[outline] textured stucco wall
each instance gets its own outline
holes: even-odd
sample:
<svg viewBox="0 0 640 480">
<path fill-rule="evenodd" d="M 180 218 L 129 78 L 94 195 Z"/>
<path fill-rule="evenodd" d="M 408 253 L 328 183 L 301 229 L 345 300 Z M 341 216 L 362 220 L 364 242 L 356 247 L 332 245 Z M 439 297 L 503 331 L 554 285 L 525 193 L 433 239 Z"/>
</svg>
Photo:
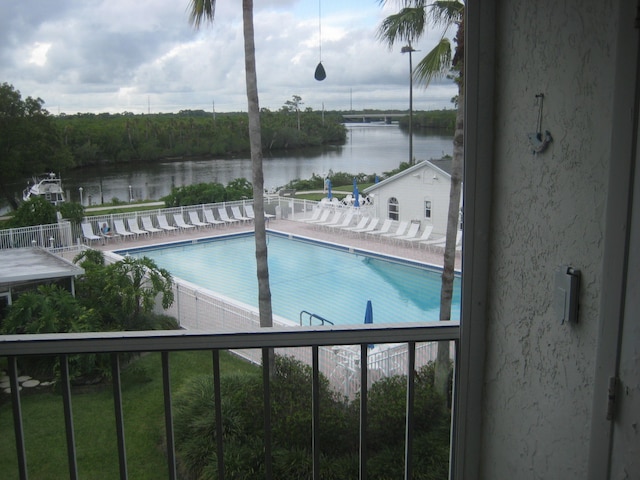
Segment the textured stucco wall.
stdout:
<svg viewBox="0 0 640 480">
<path fill-rule="evenodd" d="M 545 479 L 586 478 L 602 269 L 604 221 L 610 142 L 616 19 L 616 3 L 609 0 L 507 0 L 497 2 L 496 143 L 490 257 L 485 402 L 483 408 L 482 477 L 488 479 Z M 579 325 L 559 324 L 553 304 L 554 273 L 560 264 L 568 264 L 582 271 Z M 536 130 L 538 111 L 536 94 L 545 93 L 542 126 L 553 134 L 553 142 L 545 153 L 533 156 L 526 134 Z"/>
</svg>

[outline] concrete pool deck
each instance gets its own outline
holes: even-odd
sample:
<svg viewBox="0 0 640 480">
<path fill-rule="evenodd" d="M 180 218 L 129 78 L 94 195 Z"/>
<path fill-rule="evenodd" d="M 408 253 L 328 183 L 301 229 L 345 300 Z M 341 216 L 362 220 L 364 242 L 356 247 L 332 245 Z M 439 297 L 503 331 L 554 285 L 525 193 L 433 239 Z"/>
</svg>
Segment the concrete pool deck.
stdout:
<svg viewBox="0 0 640 480">
<path fill-rule="evenodd" d="M 384 239 L 366 237 L 355 235 L 336 229 L 328 230 L 313 226 L 301 221 L 282 219 L 269 221 L 267 228 L 269 230 L 300 236 L 360 249 L 367 250 L 386 255 L 399 257 L 439 266 L 443 265 L 443 249 L 421 247 L 404 242 L 395 242 L 388 238 Z M 221 227 L 181 230 L 175 233 L 147 235 L 129 238 L 117 238 L 111 239 L 104 244 L 96 243 L 92 245 L 93 248 L 109 251 L 152 245 L 219 236 L 253 231 L 253 222 L 241 223 L 235 225 L 226 225 Z M 461 254 L 457 251 L 456 258 L 456 270 L 461 268 Z"/>
</svg>

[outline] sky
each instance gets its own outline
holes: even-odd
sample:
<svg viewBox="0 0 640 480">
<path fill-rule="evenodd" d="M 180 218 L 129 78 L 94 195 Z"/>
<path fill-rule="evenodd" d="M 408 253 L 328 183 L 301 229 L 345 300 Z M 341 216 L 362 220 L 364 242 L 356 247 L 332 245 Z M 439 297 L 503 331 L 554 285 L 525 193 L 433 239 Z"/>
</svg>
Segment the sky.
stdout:
<svg viewBox="0 0 640 480">
<path fill-rule="evenodd" d="M 224 112 L 247 110 L 241 0 L 217 0 L 214 24 L 205 23 L 196 31 L 189 23 L 189 0 L 0 0 L 0 82 L 12 84 L 22 95 L 42 98 L 51 114 L 119 112 L 152 113 L 197 110 Z M 409 57 L 400 52 L 402 44 L 391 48 L 377 39 L 376 33 L 383 19 L 397 10 L 396 1 L 383 8 L 377 0 L 254 0 L 254 11 L 257 75 L 260 107 L 276 111 L 295 95 L 301 97 L 302 107 L 316 110 L 409 109 Z M 449 79 L 433 81 L 427 89 L 414 83 L 413 110 L 453 108 L 451 101 L 457 90 Z M 414 43 L 413 65 L 438 42 L 442 32 L 429 31 L 421 41 Z M 321 60 L 328 78 L 320 82 L 314 79 L 314 70 Z"/>
</svg>

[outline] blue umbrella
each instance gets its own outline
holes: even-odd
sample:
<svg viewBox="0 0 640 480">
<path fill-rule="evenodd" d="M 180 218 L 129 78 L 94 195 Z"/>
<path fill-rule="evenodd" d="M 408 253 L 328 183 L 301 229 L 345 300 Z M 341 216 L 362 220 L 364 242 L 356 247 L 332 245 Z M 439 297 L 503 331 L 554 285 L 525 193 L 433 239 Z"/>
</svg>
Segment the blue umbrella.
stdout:
<svg viewBox="0 0 640 480">
<path fill-rule="evenodd" d="M 353 183 L 353 191 L 354 203 L 354 207 L 360 207 L 359 196 L 359 192 L 356 180 L 354 176 Z"/>
<path fill-rule="evenodd" d="M 364 323 L 367 324 L 372 324 L 373 322 L 373 317 L 372 304 L 371 300 L 368 300 L 367 302 L 365 314 Z"/>
<path fill-rule="evenodd" d="M 327 179 L 327 186 L 328 190 L 327 197 L 330 201 L 332 198 L 332 184 L 330 179 Z"/>
<path fill-rule="evenodd" d="M 368 300 L 367 302 L 364 321 L 365 324 L 372 324 L 373 322 L 373 317 L 372 304 L 371 300 Z M 368 347 L 370 348 L 374 348 L 374 344 L 369 344 Z"/>
</svg>

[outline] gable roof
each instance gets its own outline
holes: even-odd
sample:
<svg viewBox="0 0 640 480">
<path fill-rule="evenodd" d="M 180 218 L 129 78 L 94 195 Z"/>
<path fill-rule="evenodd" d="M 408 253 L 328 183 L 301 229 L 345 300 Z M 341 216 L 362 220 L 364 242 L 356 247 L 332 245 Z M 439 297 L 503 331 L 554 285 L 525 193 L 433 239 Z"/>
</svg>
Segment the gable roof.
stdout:
<svg viewBox="0 0 640 480">
<path fill-rule="evenodd" d="M 407 175 L 413 174 L 426 168 L 432 168 L 442 175 L 449 179 L 451 178 L 451 171 L 452 159 L 449 157 L 445 157 L 441 159 L 424 160 L 406 169 L 363 190 L 363 193 L 367 194 L 374 191 L 382 186 L 395 181 Z"/>
</svg>

